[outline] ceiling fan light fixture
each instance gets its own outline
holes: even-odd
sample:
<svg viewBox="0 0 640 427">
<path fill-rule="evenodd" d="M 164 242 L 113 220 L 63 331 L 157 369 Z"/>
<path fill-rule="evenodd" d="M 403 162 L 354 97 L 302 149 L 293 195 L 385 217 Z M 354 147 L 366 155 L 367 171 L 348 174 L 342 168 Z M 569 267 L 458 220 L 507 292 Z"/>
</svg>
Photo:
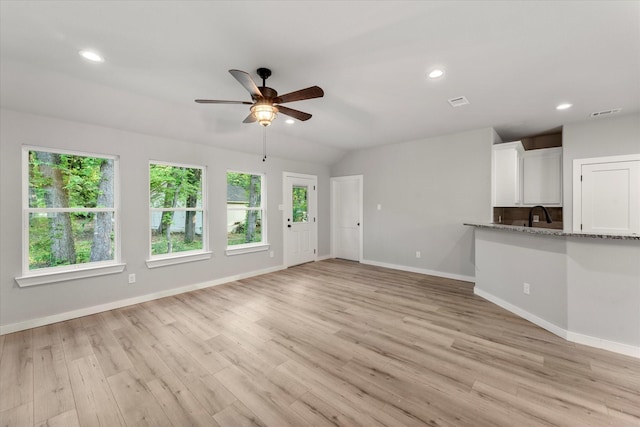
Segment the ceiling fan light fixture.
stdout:
<svg viewBox="0 0 640 427">
<path fill-rule="evenodd" d="M 275 106 L 267 104 L 256 104 L 251 107 L 251 111 L 259 124 L 266 127 L 270 125 L 272 121 L 277 117 L 278 110 Z"/>
</svg>

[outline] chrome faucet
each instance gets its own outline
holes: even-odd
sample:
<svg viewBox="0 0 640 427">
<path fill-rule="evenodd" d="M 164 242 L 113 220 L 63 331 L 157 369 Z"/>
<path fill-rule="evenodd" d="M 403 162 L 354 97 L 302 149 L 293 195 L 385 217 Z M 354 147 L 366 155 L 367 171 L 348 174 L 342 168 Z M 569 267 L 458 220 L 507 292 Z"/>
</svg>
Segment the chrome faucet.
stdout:
<svg viewBox="0 0 640 427">
<path fill-rule="evenodd" d="M 538 207 L 543 209 L 546 218 L 546 222 L 548 223 L 552 223 L 552 220 L 550 214 L 546 208 L 544 206 L 540 205 L 536 205 L 531 208 L 529 214 L 528 223 L 528 227 L 532 227 L 533 225 L 533 210 Z"/>
</svg>

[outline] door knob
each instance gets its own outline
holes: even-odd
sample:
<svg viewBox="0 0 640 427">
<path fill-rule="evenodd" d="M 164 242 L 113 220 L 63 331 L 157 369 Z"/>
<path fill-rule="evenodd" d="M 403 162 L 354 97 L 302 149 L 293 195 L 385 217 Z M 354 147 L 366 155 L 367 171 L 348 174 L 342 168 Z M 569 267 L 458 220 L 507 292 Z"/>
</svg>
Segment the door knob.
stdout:
<svg viewBox="0 0 640 427">
<path fill-rule="evenodd" d="M 290 228 L 293 226 L 290 224 L 287 225 L 289 229 Z"/>
<path fill-rule="evenodd" d="M 358 221 L 357 226 L 360 226 L 360 222 L 359 223 Z"/>
</svg>

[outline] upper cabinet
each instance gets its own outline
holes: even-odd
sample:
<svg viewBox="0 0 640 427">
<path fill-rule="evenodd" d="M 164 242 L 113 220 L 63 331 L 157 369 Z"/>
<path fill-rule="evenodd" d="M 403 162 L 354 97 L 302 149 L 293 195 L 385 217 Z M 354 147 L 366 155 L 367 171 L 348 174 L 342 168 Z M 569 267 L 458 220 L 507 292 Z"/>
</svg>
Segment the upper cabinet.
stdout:
<svg viewBox="0 0 640 427">
<path fill-rule="evenodd" d="M 611 234 L 634 235 L 640 234 L 640 154 L 601 158 L 583 159 L 573 159 L 573 231 L 594 234 Z"/>
<path fill-rule="evenodd" d="M 522 176 L 522 159 L 524 150 L 520 141 L 498 144 L 493 145 L 492 158 L 492 203 L 494 207 L 513 207 L 522 205 L 522 190 L 521 186 Z"/>
<path fill-rule="evenodd" d="M 562 206 L 562 147 L 536 150 L 525 151 L 523 158 L 523 204 L 526 206 L 533 205 Z"/>
<path fill-rule="evenodd" d="M 492 145 L 492 206 L 497 207 L 525 207 L 539 205 L 561 207 L 562 203 L 562 147 L 530 150 L 524 150 L 523 145 L 520 141 Z"/>
</svg>

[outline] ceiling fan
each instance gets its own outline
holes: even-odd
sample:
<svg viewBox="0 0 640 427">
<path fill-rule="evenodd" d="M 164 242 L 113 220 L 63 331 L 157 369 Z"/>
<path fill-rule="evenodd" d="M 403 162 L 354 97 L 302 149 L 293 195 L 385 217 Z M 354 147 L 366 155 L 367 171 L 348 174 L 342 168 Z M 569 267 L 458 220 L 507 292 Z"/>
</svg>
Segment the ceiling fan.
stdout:
<svg viewBox="0 0 640 427">
<path fill-rule="evenodd" d="M 229 71 L 234 78 L 239 81 L 250 94 L 253 101 L 234 101 L 218 100 L 196 99 L 195 102 L 200 103 L 223 104 L 240 104 L 251 105 L 250 109 L 251 113 L 244 119 L 243 123 L 250 123 L 257 122 L 263 126 L 268 126 L 275 118 L 278 112 L 305 122 L 313 116 L 304 112 L 283 106 L 282 104 L 297 101 L 322 97 L 324 96 L 324 92 L 319 86 L 314 86 L 303 89 L 278 96 L 277 91 L 271 88 L 266 86 L 266 79 L 272 75 L 271 69 L 263 68 L 257 68 L 257 75 L 262 78 L 262 86 L 258 87 L 254 81 L 248 73 L 240 70 L 233 69 Z"/>
</svg>

